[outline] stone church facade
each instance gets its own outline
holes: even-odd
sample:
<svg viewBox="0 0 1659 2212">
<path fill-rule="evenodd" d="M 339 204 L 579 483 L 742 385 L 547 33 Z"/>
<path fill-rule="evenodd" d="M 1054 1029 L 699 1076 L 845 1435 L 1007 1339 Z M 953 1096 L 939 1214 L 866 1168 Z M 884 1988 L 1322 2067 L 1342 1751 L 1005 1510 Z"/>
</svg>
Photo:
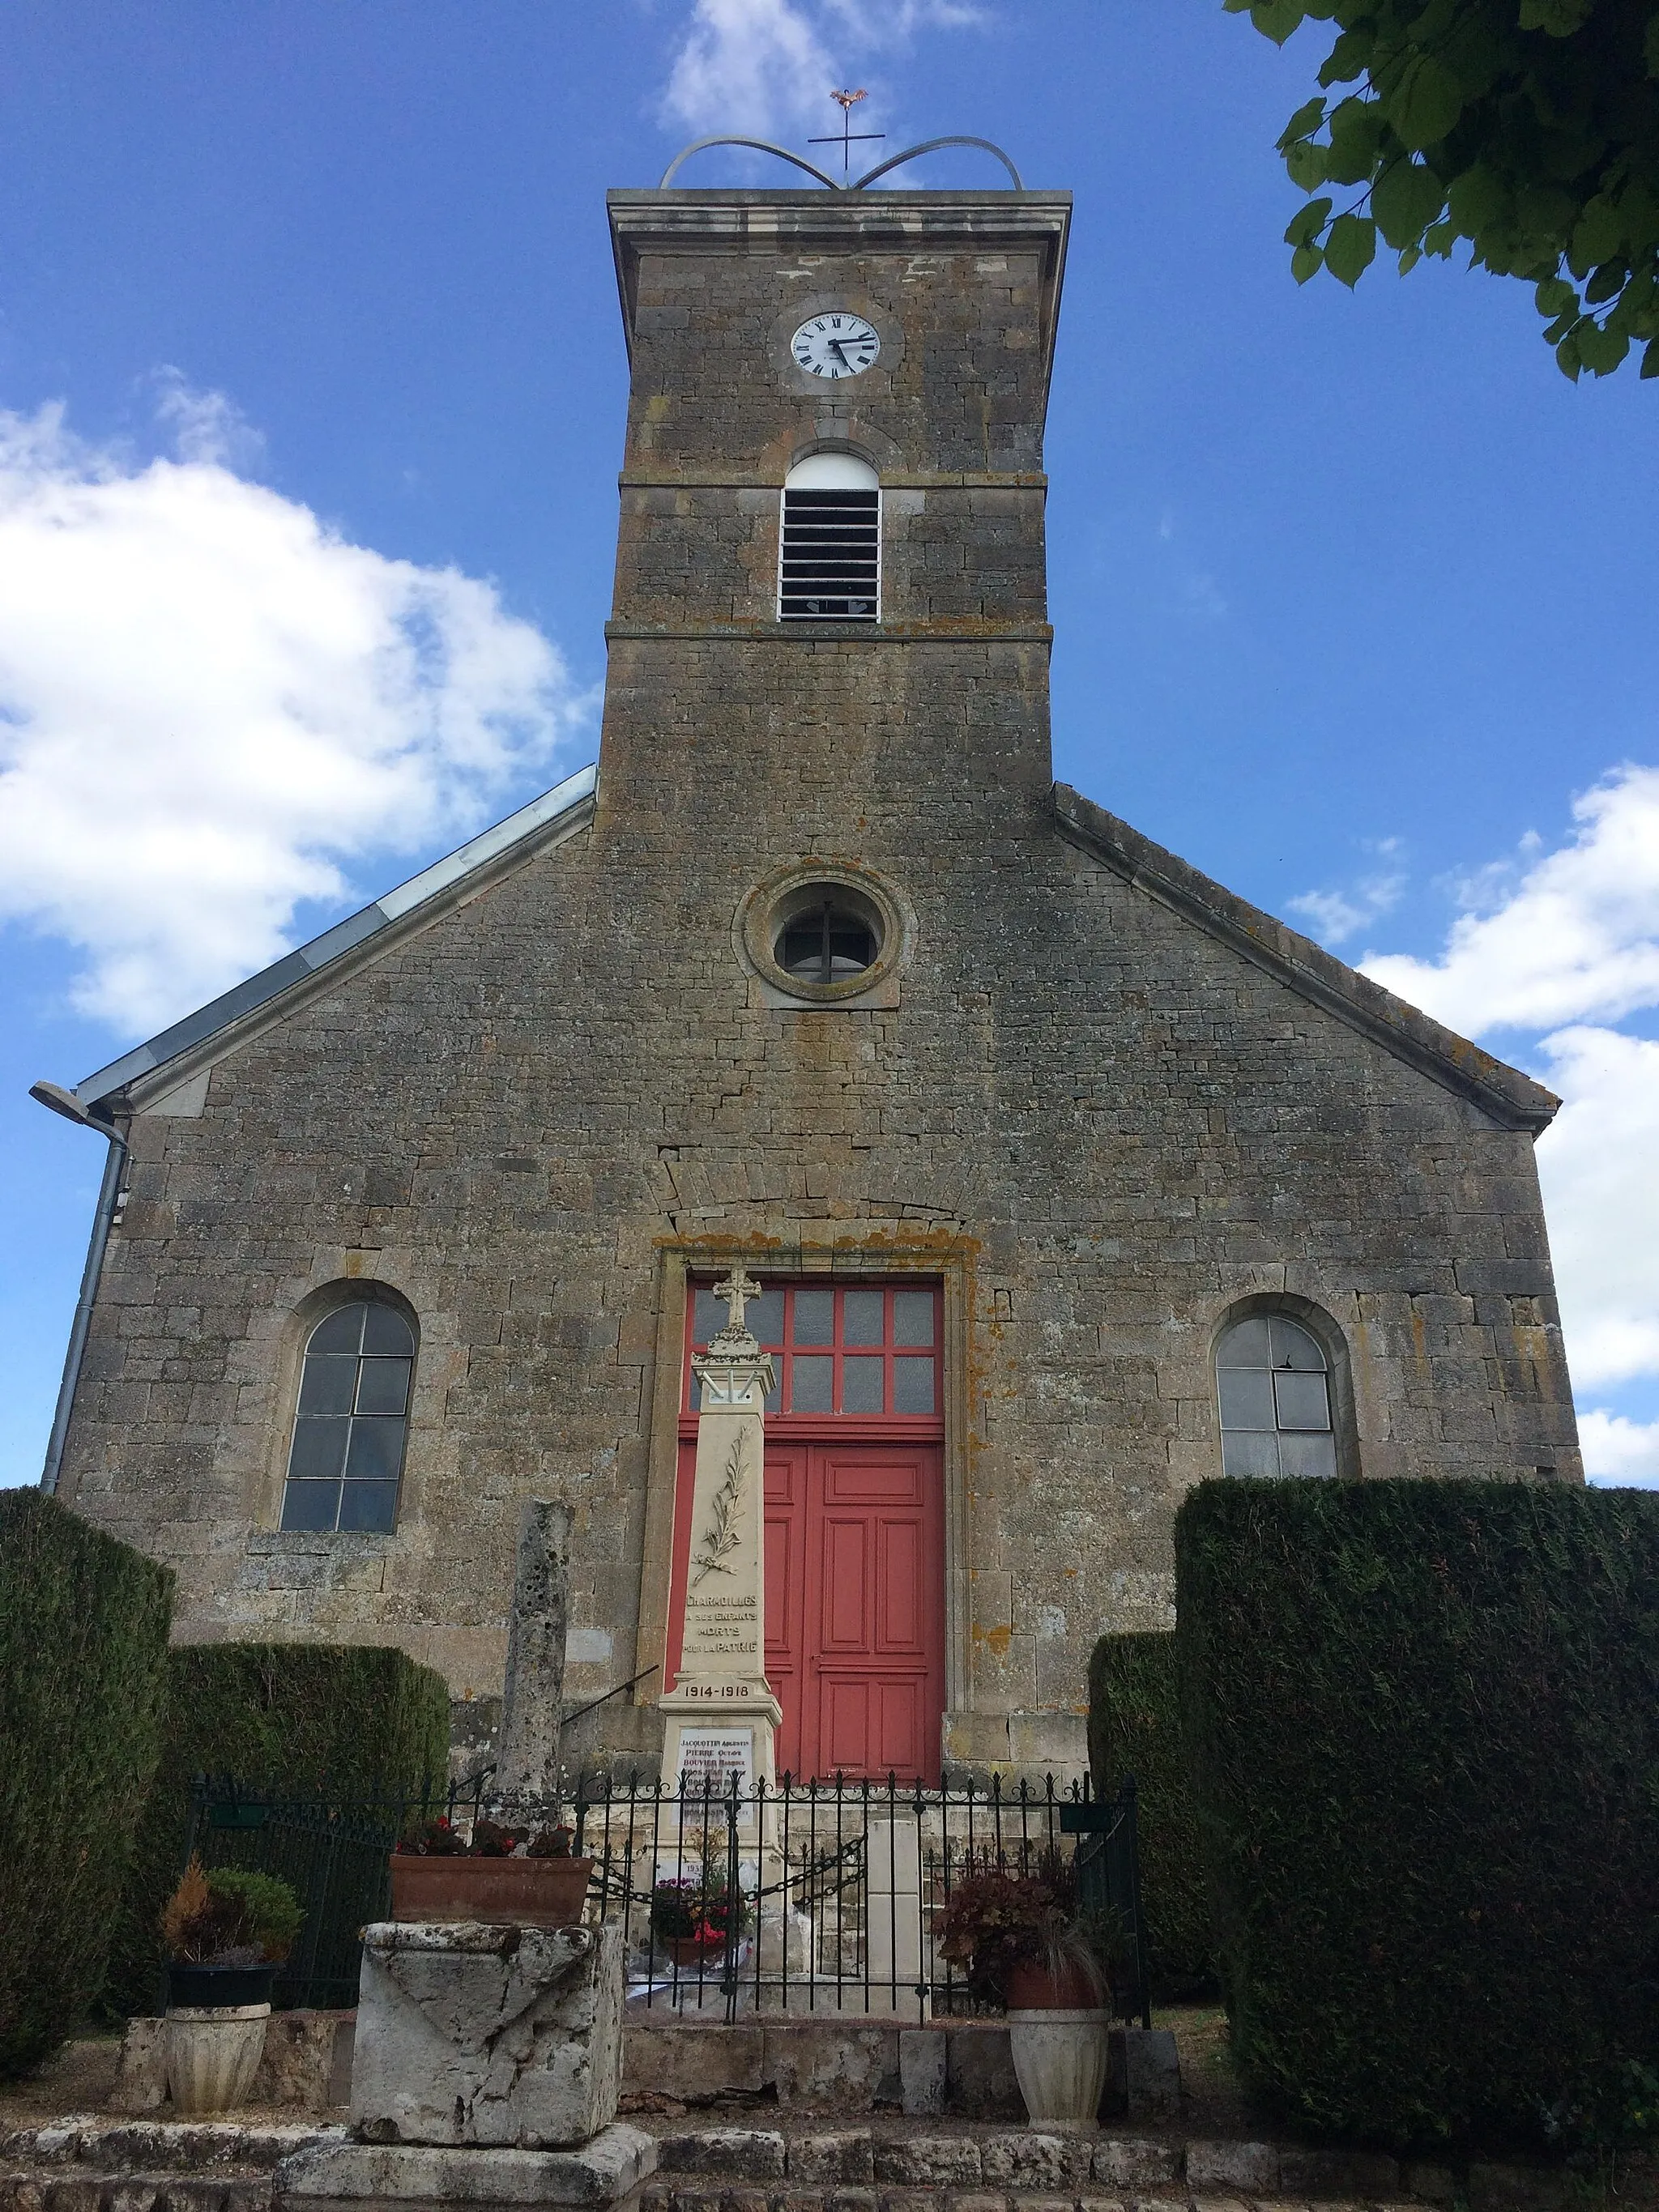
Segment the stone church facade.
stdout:
<svg viewBox="0 0 1659 2212">
<path fill-rule="evenodd" d="M 650 1758 L 683 1585 L 690 1347 L 708 1335 L 708 1285 L 738 1259 L 775 1295 L 761 1330 L 781 1368 L 768 1433 L 768 1657 L 794 1685 L 781 1766 L 1066 1766 L 1080 1760 L 1087 1653 L 1102 1631 L 1170 1624 L 1172 1514 L 1190 1485 L 1230 1468 L 1581 1480 L 1533 1147 L 1554 1100 L 1051 779 L 1042 436 L 1071 207 L 1062 193 L 676 190 L 612 194 L 611 211 L 632 373 L 602 746 L 591 771 L 58 1101 L 130 1146 L 75 1373 L 57 1486 L 75 1509 L 178 1570 L 179 1638 L 334 1638 L 400 1644 L 486 1716 L 501 1687 L 514 1533 L 523 1500 L 562 1498 L 575 1510 L 568 1696 L 580 1701 L 644 1674 L 587 1724 L 598 1747 Z"/>
</svg>

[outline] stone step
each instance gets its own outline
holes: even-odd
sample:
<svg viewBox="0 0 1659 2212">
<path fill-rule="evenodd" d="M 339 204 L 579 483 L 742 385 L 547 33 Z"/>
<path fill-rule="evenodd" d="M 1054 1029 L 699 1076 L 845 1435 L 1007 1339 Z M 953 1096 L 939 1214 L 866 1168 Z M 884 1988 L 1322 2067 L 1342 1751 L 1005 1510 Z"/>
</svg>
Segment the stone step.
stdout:
<svg viewBox="0 0 1659 2212">
<path fill-rule="evenodd" d="M 1461 2203 L 1470 2212 L 1571 2212 L 1584 2193 L 1582 2178 L 1550 2167 L 1477 2162 L 1464 2169 L 1301 2144 L 1107 2131 L 1091 2136 L 896 2122 L 873 2127 L 770 2129 L 715 2126 L 659 2134 L 655 2169 L 638 2195 L 638 2212 L 1298 2212 L 1298 2208 L 1346 2206 L 1412 2212 Z M 75 2118 L 0 2136 L 0 2212 L 274 2212 L 272 2176 L 278 2161 L 305 2148 L 346 2141 L 344 2128 L 215 2122 L 121 2122 Z M 1641 2157 L 1621 2163 L 1620 2201 L 1630 2207 L 1659 2205 L 1659 2162 Z"/>
</svg>

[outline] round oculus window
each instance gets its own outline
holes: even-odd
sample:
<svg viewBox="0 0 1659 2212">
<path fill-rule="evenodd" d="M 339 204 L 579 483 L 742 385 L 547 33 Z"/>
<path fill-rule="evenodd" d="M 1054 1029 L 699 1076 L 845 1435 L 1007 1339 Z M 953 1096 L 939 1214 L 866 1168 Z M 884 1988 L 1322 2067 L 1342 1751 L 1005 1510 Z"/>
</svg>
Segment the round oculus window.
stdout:
<svg viewBox="0 0 1659 2212">
<path fill-rule="evenodd" d="M 843 864 L 807 864 L 780 872 L 751 891 L 740 915 L 742 940 L 748 957 L 762 977 L 794 998 L 823 1003 L 856 999 L 890 977 L 905 941 L 907 927 L 902 903 L 866 871 Z"/>
<path fill-rule="evenodd" d="M 773 957 L 780 969 L 798 981 L 823 985 L 837 983 L 866 972 L 874 965 L 880 951 L 880 930 L 874 920 L 852 907 L 839 887 L 826 886 L 820 902 L 801 908 L 782 922 L 773 945 Z"/>
</svg>

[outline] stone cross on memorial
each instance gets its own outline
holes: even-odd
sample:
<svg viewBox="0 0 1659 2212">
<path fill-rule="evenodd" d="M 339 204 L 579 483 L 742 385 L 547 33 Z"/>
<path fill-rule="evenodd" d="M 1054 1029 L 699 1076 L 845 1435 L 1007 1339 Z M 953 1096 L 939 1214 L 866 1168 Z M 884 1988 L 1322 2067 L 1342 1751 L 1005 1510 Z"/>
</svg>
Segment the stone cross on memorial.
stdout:
<svg viewBox="0 0 1659 2212">
<path fill-rule="evenodd" d="M 700 1795 L 707 1780 L 713 1795 L 726 1794 L 737 1775 L 740 1796 L 750 1796 L 758 1781 L 775 1781 L 774 1737 L 782 1714 L 764 1674 L 763 1501 L 763 1402 L 775 1383 L 774 1364 L 745 1326 L 744 1307 L 762 1289 L 739 1266 L 714 1291 L 729 1309 L 726 1324 L 691 1364 L 699 1387 L 699 1417 L 685 1585 L 681 1664 L 676 1682 L 659 1701 L 667 1723 L 663 1766 L 664 1787 Z"/>
</svg>

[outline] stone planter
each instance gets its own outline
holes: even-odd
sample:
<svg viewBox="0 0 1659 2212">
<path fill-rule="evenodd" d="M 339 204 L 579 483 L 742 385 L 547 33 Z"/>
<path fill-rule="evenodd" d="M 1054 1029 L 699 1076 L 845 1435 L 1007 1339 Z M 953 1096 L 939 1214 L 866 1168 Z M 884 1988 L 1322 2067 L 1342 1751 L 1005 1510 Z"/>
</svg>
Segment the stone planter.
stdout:
<svg viewBox="0 0 1659 2212">
<path fill-rule="evenodd" d="M 393 1923 L 474 1923 L 558 1928 L 579 1923 L 594 1862 L 586 1858 L 483 1857 L 396 1853 L 391 1859 Z"/>
<path fill-rule="evenodd" d="M 270 2005 L 265 2002 L 228 2007 L 170 2007 L 164 2021 L 167 2082 L 175 2113 L 197 2117 L 228 2112 L 246 2102 L 263 2052 Z"/>
<path fill-rule="evenodd" d="M 1100 2003 L 1088 1972 L 1068 1963 L 1056 1974 L 1040 1966 L 1014 1969 L 1005 1984 L 1012 2057 L 1030 2124 L 1053 2130 L 1078 2131 L 1094 2128 L 1108 2074 L 1110 2012 Z"/>
<path fill-rule="evenodd" d="M 1095 2128 L 1108 2072 L 1109 2021 L 1105 2010 L 1042 2010 L 1008 2012 L 1011 2054 L 1030 2124 L 1054 2131 L 1079 2131 Z"/>
</svg>

